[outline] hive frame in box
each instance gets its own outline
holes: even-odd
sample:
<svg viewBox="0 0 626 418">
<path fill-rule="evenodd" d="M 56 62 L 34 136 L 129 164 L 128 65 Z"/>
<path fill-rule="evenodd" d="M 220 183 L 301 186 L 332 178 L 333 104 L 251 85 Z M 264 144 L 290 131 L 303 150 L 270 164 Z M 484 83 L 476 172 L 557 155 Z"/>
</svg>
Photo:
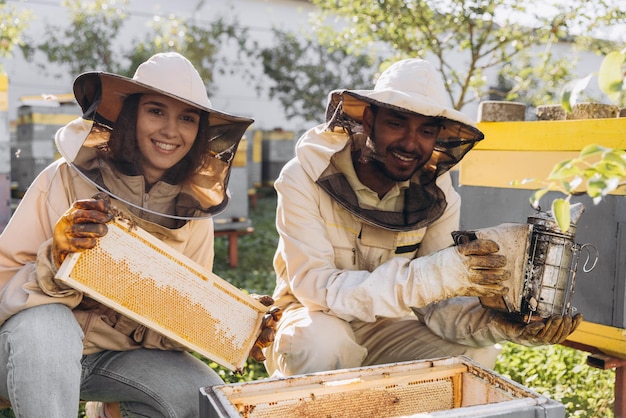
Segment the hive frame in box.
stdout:
<svg viewBox="0 0 626 418">
<path fill-rule="evenodd" d="M 200 418 L 229 418 L 234 417 L 257 418 L 265 417 L 278 418 L 292 418 L 316 416 L 337 418 L 446 417 L 497 417 L 534 418 L 538 416 L 549 418 L 565 418 L 565 406 L 481 366 L 464 356 L 457 356 L 314 373 L 284 378 L 275 378 L 200 388 Z"/>
<path fill-rule="evenodd" d="M 250 296 L 136 226 L 119 217 L 108 224 L 108 233 L 100 239 L 95 248 L 67 255 L 56 276 L 57 279 L 137 322 L 161 334 L 233 371 L 241 371 L 258 336 L 262 319 L 267 308 Z"/>
</svg>

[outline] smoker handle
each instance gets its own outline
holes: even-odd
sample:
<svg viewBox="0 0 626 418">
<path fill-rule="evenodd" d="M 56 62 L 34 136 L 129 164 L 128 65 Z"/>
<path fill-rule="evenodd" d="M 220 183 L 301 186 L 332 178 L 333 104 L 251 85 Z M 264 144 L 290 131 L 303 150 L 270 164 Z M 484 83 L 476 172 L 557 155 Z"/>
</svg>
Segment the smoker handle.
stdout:
<svg viewBox="0 0 626 418">
<path fill-rule="evenodd" d="M 596 247 L 592 244 L 587 243 L 580 246 L 580 249 L 581 253 L 584 249 L 586 251 L 587 257 L 583 266 L 583 270 L 586 274 L 587 273 L 591 272 L 595 267 L 597 263 L 599 257 L 599 253 Z M 591 267 L 587 267 L 591 259 L 592 255 L 590 249 L 592 247 L 595 253 L 595 258 Z"/>
<path fill-rule="evenodd" d="M 468 242 L 473 241 L 477 239 L 477 236 L 475 231 L 453 231 L 451 234 L 455 245 L 459 245 L 464 244 Z"/>
</svg>

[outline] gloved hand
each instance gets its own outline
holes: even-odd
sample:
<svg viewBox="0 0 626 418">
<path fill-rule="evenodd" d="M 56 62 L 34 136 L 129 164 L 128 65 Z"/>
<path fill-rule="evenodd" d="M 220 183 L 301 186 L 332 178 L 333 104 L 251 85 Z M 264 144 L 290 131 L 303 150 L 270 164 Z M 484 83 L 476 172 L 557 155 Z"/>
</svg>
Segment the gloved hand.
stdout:
<svg viewBox="0 0 626 418">
<path fill-rule="evenodd" d="M 103 237 L 109 231 L 105 224 L 113 218 L 113 214 L 110 210 L 110 199 L 106 193 L 100 192 L 95 195 L 90 199 L 78 200 L 71 206 L 57 222 L 54 228 L 52 250 L 55 264 L 58 268 L 69 253 L 81 251 L 92 248 L 97 244 L 97 239 Z"/>
<path fill-rule="evenodd" d="M 460 293 L 456 296 L 469 296 L 488 297 L 501 295 L 506 293 L 508 289 L 501 284 L 510 277 L 510 272 L 504 269 L 506 265 L 506 256 L 499 254 L 493 254 L 500 250 L 497 243 L 491 240 L 483 239 L 477 239 L 453 247 L 461 256 L 462 262 L 469 271 L 467 277 L 471 284 L 465 289 L 460 289 Z"/>
<path fill-rule="evenodd" d="M 501 249 L 495 241 L 486 239 L 475 239 L 475 240 L 448 247 L 424 256 L 418 257 L 410 261 L 405 275 L 399 274 L 399 282 L 408 286 L 399 288 L 404 292 L 399 295 L 405 305 L 412 308 L 422 308 L 434 302 L 461 296 L 474 297 L 498 297 L 508 293 L 508 288 L 502 283 L 509 279 L 511 275 L 507 261 L 507 256 L 500 254 L 494 254 Z M 376 269 L 384 271 L 385 266 L 392 266 L 391 271 L 396 274 L 406 271 L 398 268 L 402 266 L 402 258 L 393 257 Z"/>
<path fill-rule="evenodd" d="M 510 318 L 505 314 L 499 312 L 494 315 L 493 320 L 504 334 L 508 340 L 519 344 L 532 346 L 535 345 L 546 345 L 559 344 L 566 340 L 569 335 L 575 331 L 582 321 L 583 317 L 581 313 L 573 315 L 554 315 L 542 321 L 536 321 L 528 323 L 522 323 Z"/>
<path fill-rule="evenodd" d="M 277 328 L 277 324 L 280 320 L 282 316 L 282 310 L 279 308 L 274 306 L 269 309 L 262 319 L 261 328 L 261 332 L 250 352 L 248 355 L 258 362 L 262 362 L 266 359 L 261 349 L 268 347 L 274 340 Z M 254 295 L 250 295 L 264 305 L 269 307 L 275 302 L 270 296 L 264 295 Z"/>
</svg>

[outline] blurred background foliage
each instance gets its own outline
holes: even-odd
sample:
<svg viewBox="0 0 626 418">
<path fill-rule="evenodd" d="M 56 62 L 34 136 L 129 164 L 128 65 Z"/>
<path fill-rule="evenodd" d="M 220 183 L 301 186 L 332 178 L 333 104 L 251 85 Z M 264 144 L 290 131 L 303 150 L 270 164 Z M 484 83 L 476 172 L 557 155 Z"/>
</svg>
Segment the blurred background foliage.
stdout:
<svg viewBox="0 0 626 418">
<path fill-rule="evenodd" d="M 428 57 L 441 73 L 452 104 L 458 110 L 481 100 L 513 100 L 531 105 L 557 103 L 563 85 L 575 78 L 575 69 L 583 52 L 591 52 L 601 56 L 619 48 L 619 43 L 607 33 L 626 24 L 626 11 L 621 0 L 518 1 L 514 0 L 311 0 L 317 11 L 312 14 L 309 24 L 296 33 L 274 28 L 271 45 L 260 45 L 245 26 L 239 23 L 235 12 L 213 17 L 205 12 L 208 0 L 197 0 L 192 17 L 146 15 L 146 31 L 131 41 L 122 42 L 129 19 L 129 0 L 62 0 L 70 21 L 46 23 L 46 37 L 35 39 L 28 35 L 29 18 L 37 9 L 24 13 L 0 0 L 0 56 L 9 56 L 16 47 L 45 75 L 64 73 L 76 74 L 95 69 L 131 75 L 137 65 L 155 52 L 174 49 L 189 57 L 206 81 L 209 94 L 217 87 L 213 84 L 215 72 L 226 72 L 239 75 L 258 91 L 280 101 L 288 118 L 299 117 L 312 122 L 323 114 L 328 87 L 364 88 L 370 85 L 374 75 L 397 59 L 409 57 Z M 565 46 L 565 56 L 556 46 Z"/>
</svg>

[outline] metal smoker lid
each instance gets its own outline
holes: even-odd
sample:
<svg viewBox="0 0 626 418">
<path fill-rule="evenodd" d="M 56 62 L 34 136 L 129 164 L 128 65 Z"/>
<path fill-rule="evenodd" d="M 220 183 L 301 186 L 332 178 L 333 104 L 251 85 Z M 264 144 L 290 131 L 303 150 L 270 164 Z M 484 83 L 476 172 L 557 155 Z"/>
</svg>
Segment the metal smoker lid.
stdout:
<svg viewBox="0 0 626 418">
<path fill-rule="evenodd" d="M 567 233 L 563 233 L 554 219 L 552 211 L 539 211 L 527 218 L 527 223 L 543 227 L 551 231 L 561 233 L 565 235 L 573 237 L 576 231 L 576 225 L 585 209 L 583 204 L 579 202 L 570 206 L 570 228 Z"/>
</svg>

